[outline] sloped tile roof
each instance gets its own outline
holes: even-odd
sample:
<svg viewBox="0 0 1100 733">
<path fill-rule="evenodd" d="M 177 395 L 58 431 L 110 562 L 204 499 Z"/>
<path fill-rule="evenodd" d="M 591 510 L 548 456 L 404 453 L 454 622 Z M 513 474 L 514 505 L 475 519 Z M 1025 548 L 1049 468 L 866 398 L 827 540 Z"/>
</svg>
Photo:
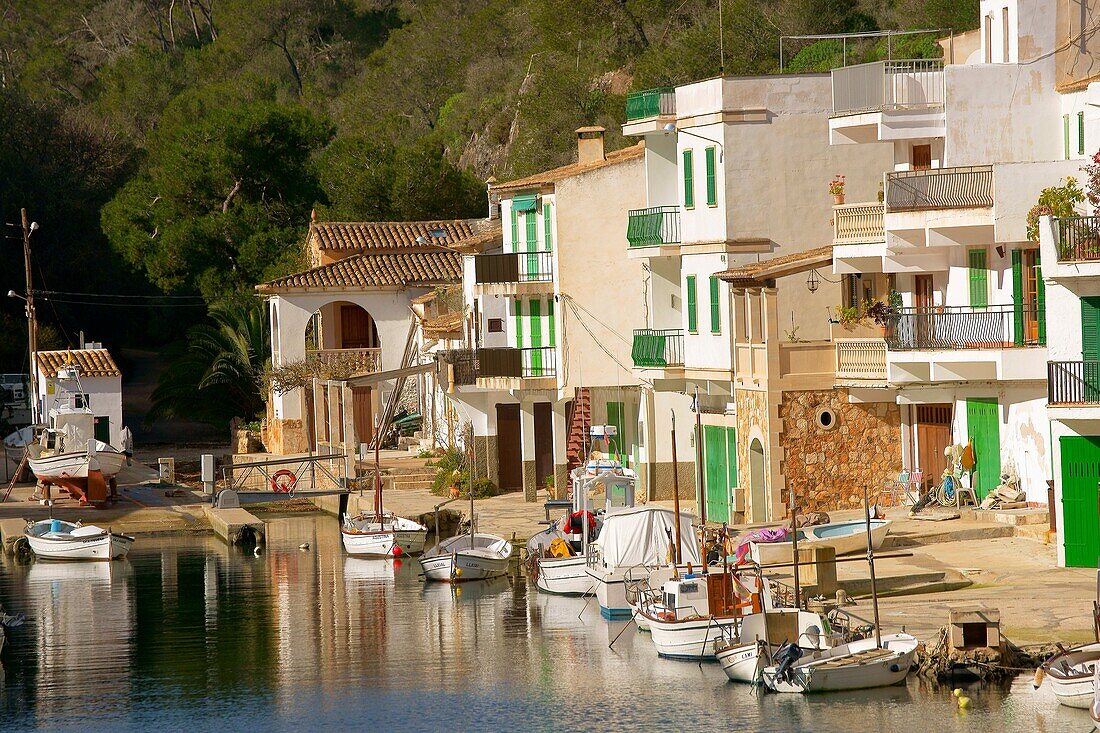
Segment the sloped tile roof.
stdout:
<svg viewBox="0 0 1100 733">
<path fill-rule="evenodd" d="M 788 275 L 795 274 L 824 266 L 832 261 L 832 244 L 819 248 L 794 253 L 721 271 L 714 275 L 725 282 L 759 281 L 769 280 Z"/>
<path fill-rule="evenodd" d="M 475 235 L 494 227 L 499 231 L 500 223 L 482 219 L 463 219 L 457 220 L 394 222 L 313 222 L 308 236 L 319 251 L 348 250 L 387 250 L 428 246 L 454 246 Z M 446 236 L 433 237 L 432 232 Z M 417 242 L 420 237 L 427 245 Z"/>
<path fill-rule="evenodd" d="M 106 349 L 77 349 L 75 350 L 43 351 L 37 352 L 36 362 L 40 372 L 49 377 L 55 376 L 58 370 L 67 366 L 77 366 L 80 376 L 87 377 L 121 376 L 121 372 Z"/>
<path fill-rule="evenodd" d="M 566 178 L 620 163 L 641 158 L 644 154 L 644 140 L 635 145 L 606 153 L 604 159 L 583 164 L 575 163 L 504 183 L 491 185 L 491 191 L 500 194 L 528 188 L 534 188 L 555 182 Z"/>
<path fill-rule="evenodd" d="M 447 334 L 462 333 L 465 318 L 463 312 L 446 313 L 431 319 L 426 319 L 423 323 L 424 334 L 431 338 L 438 338 Z"/>
<path fill-rule="evenodd" d="M 462 268 L 460 255 L 452 251 L 411 247 L 404 251 L 376 252 L 360 253 L 335 262 L 271 281 L 257 286 L 259 293 L 270 293 L 311 289 L 336 290 L 375 287 L 411 287 L 458 283 L 461 279 Z"/>
</svg>

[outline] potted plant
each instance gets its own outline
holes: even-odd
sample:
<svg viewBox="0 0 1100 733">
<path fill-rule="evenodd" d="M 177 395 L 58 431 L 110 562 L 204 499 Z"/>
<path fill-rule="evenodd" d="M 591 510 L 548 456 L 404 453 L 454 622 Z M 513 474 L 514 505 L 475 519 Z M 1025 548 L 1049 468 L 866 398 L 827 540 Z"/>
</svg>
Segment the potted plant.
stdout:
<svg viewBox="0 0 1100 733">
<path fill-rule="evenodd" d="M 838 174 L 830 181 L 829 188 L 829 192 L 833 195 L 835 204 L 838 205 L 844 204 L 845 198 L 844 192 L 845 186 L 845 176 Z"/>
</svg>

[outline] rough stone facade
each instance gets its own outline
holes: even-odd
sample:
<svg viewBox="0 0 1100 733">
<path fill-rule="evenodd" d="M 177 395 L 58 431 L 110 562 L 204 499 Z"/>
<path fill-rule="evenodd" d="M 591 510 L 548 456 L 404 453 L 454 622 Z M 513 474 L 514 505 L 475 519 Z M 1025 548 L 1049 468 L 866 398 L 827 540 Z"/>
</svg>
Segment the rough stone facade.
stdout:
<svg viewBox="0 0 1100 733">
<path fill-rule="evenodd" d="M 269 419 L 266 423 L 262 436 L 262 440 L 269 453 L 279 455 L 285 455 L 309 452 L 309 447 L 304 422 L 298 419 Z"/>
<path fill-rule="evenodd" d="M 863 487 L 867 488 L 872 501 L 886 480 L 896 477 L 901 469 L 900 407 L 892 402 L 849 404 L 847 389 L 838 388 L 830 391 L 786 392 L 779 410 L 783 428 L 779 439 L 784 451 L 782 470 L 787 488 L 796 490 L 800 512 L 859 508 L 863 501 Z M 829 409 L 835 416 L 835 424 L 829 429 L 820 427 L 816 419 L 821 409 Z"/>
<path fill-rule="evenodd" d="M 534 460 L 522 461 L 522 469 L 524 500 L 528 502 L 537 502 L 539 486 L 537 482 L 536 463 Z"/>
<path fill-rule="evenodd" d="M 496 435 L 474 436 L 474 478 L 487 478 L 495 484 L 499 486 L 498 440 Z"/>
<path fill-rule="evenodd" d="M 738 474 L 739 490 L 743 491 L 746 511 L 737 519 L 747 519 L 766 515 L 766 513 L 754 513 L 750 485 L 751 466 L 749 450 L 756 427 L 760 435 L 764 450 L 765 466 L 771 459 L 768 437 L 770 429 L 768 417 L 768 391 L 740 389 L 735 392 Z M 766 483 L 769 472 L 765 471 Z M 769 494 L 772 487 L 768 486 Z"/>
<path fill-rule="evenodd" d="M 671 500 L 673 496 L 673 478 L 674 466 L 671 462 L 653 463 L 655 482 L 649 494 L 650 500 Z M 696 478 L 694 457 L 690 456 L 690 460 L 679 460 L 676 465 L 680 500 L 694 501 L 696 490 Z"/>
</svg>

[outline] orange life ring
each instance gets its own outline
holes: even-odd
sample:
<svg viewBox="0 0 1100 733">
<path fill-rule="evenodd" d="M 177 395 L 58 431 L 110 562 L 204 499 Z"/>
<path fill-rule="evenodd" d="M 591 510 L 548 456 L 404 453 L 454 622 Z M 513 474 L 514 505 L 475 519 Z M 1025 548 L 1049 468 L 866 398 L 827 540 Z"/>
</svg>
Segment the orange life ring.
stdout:
<svg viewBox="0 0 1100 733">
<path fill-rule="evenodd" d="M 270 485 L 272 490 L 277 493 L 291 493 L 297 481 L 295 474 L 291 470 L 283 469 L 274 473 L 270 479 Z"/>
</svg>

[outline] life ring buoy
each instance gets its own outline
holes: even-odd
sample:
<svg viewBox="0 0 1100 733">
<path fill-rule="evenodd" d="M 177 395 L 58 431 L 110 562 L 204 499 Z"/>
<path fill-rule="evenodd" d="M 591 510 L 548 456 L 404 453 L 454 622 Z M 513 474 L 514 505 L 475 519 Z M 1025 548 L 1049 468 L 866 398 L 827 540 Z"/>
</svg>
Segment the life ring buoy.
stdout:
<svg viewBox="0 0 1100 733">
<path fill-rule="evenodd" d="M 270 479 L 270 485 L 273 492 L 290 494 L 297 482 L 297 478 L 293 472 L 287 469 L 281 469 L 273 474 Z"/>
</svg>

